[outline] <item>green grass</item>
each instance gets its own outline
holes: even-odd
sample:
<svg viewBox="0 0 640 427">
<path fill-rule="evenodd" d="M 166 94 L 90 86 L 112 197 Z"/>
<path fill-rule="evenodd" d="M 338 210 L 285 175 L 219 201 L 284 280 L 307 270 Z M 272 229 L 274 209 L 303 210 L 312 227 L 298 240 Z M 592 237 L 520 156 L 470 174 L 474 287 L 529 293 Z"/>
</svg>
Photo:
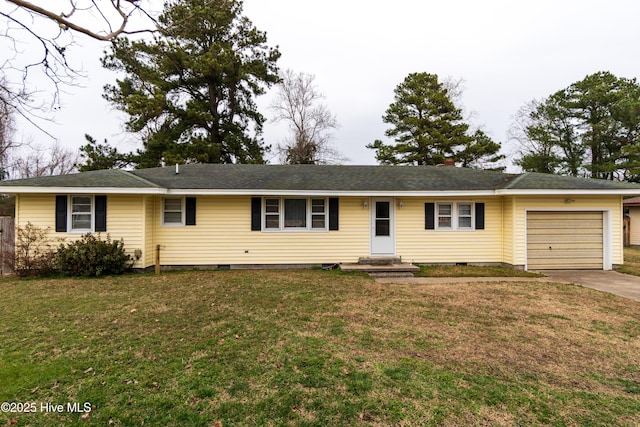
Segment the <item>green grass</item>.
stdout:
<svg viewBox="0 0 640 427">
<path fill-rule="evenodd" d="M 420 265 L 420 271 L 414 276 L 423 277 L 543 277 L 543 275 L 526 271 L 518 270 L 511 268 L 499 266 L 485 266 L 463 265 Z"/>
<path fill-rule="evenodd" d="M 245 426 L 262 425 L 338 426 L 425 425 L 481 425 L 628 426 L 640 424 L 640 371 L 636 360 L 640 350 L 640 303 L 577 286 L 529 282 L 438 285 L 382 285 L 368 278 L 331 271 L 244 271 L 186 272 L 93 279 L 0 280 L 0 401 L 62 404 L 90 402 L 91 413 L 0 413 L 0 425 L 36 426 L 81 425 Z"/>
</svg>

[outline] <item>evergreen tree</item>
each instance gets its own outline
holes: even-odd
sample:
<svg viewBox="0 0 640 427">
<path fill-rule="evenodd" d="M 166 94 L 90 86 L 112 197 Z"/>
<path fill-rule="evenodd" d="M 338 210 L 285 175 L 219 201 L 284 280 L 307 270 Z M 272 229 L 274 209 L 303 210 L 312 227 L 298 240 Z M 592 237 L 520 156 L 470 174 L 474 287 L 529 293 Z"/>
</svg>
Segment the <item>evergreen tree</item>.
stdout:
<svg viewBox="0 0 640 427">
<path fill-rule="evenodd" d="M 113 169 L 121 169 L 138 163 L 135 155 L 131 154 L 120 153 L 116 147 L 112 147 L 105 139 L 103 144 L 97 142 L 92 136 L 85 134 L 86 144 L 80 147 L 80 159 L 84 162 L 77 165 L 78 171 L 82 172 L 94 170 Z"/>
<path fill-rule="evenodd" d="M 279 50 L 267 46 L 266 34 L 256 29 L 246 17 L 241 16 L 242 4 L 240 0 L 222 0 L 213 2 L 201 0 L 176 0 L 165 5 L 165 9 L 159 20 L 159 31 L 152 41 L 134 41 L 124 38 L 114 40 L 110 53 L 103 58 L 103 64 L 106 68 L 127 74 L 125 78 L 105 87 L 105 98 L 129 115 L 126 125 L 128 130 L 143 135 L 144 148 L 138 153 L 139 167 L 157 166 L 164 160 L 170 163 L 196 162 L 211 163 L 261 163 L 266 149 L 260 137 L 265 119 L 253 100 L 278 81 L 276 62 L 280 55 Z"/>
<path fill-rule="evenodd" d="M 412 73 L 407 76 L 403 82 L 396 87 L 394 101 L 389 107 L 383 117 L 383 122 L 393 125 L 384 134 L 395 139 L 395 144 L 386 144 L 379 139 L 366 147 L 376 150 L 376 159 L 383 164 L 435 165 L 444 163 L 446 159 L 450 158 L 464 166 L 477 166 L 483 162 L 495 162 L 503 157 L 497 154 L 500 148 L 499 144 L 495 143 L 482 131 L 470 132 L 469 126 L 463 119 L 462 111 L 453 102 L 446 86 L 439 82 L 437 75 L 426 73 Z"/>
<path fill-rule="evenodd" d="M 564 89 L 553 94 L 526 112 L 518 140 L 522 143 L 521 157 L 515 162 L 525 170 L 613 180 L 626 180 L 638 175 L 640 161 L 640 87 L 635 79 L 619 78 L 608 72 L 600 72 L 588 76 Z"/>
</svg>

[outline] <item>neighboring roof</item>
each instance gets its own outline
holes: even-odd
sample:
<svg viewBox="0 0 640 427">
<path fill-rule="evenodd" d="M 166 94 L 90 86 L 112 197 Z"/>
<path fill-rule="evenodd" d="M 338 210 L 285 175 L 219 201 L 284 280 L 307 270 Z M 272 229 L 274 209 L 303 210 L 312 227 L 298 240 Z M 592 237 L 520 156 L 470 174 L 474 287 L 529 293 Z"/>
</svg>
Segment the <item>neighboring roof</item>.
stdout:
<svg viewBox="0 0 640 427">
<path fill-rule="evenodd" d="M 632 198 L 626 199 L 623 201 L 623 205 L 629 207 L 640 206 L 640 197 L 634 197 Z"/>
<path fill-rule="evenodd" d="M 640 185 L 602 180 L 586 179 L 534 173 L 514 174 L 467 168 L 427 166 L 363 166 L 341 165 L 252 165 L 191 164 L 179 166 L 179 174 L 174 166 L 127 171 L 117 170 L 94 171 L 62 176 L 32 178 L 0 182 L 0 192 L 12 193 L 61 192 L 88 192 L 125 193 L 162 194 L 300 194 L 336 194 L 371 195 L 478 194 L 622 194 L 635 195 L 640 194 Z"/>
</svg>

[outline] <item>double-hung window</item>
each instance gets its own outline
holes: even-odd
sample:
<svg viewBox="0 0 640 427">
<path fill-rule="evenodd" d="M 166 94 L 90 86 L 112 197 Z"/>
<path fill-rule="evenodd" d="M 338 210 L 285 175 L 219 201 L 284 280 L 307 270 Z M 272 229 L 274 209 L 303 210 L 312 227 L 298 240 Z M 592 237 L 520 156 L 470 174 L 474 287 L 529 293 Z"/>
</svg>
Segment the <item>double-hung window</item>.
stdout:
<svg viewBox="0 0 640 427">
<path fill-rule="evenodd" d="M 452 213 L 453 209 L 453 203 L 439 203 L 438 206 L 438 229 L 449 229 L 453 228 L 453 223 L 452 219 L 453 219 Z"/>
<path fill-rule="evenodd" d="M 184 214 L 183 198 L 179 197 L 175 198 L 163 198 L 163 225 L 184 225 L 184 219 L 183 212 Z"/>
<path fill-rule="evenodd" d="M 326 199 L 311 199 L 311 211 L 312 225 L 311 223 L 313 229 L 326 229 Z"/>
<path fill-rule="evenodd" d="M 437 229 L 444 230 L 473 230 L 473 218 L 474 216 L 473 203 L 467 202 L 442 202 L 437 204 Z"/>
<path fill-rule="evenodd" d="M 264 228 L 270 230 L 276 230 L 280 229 L 280 198 L 271 198 L 269 199 L 265 199 L 265 215 Z"/>
<path fill-rule="evenodd" d="M 472 229 L 472 203 L 457 203 L 457 225 L 458 229 Z"/>
<path fill-rule="evenodd" d="M 82 233 L 102 232 L 107 231 L 107 195 L 88 195 L 56 195 L 55 200 L 55 232 Z"/>
<path fill-rule="evenodd" d="M 193 197 L 167 197 L 162 199 L 162 212 L 161 221 L 163 226 L 196 226 L 196 206 L 197 198 Z"/>
<path fill-rule="evenodd" d="M 70 221 L 70 230 L 74 232 L 91 232 L 93 228 L 92 226 L 93 222 L 93 199 L 91 196 L 83 195 L 81 196 L 71 196 L 70 199 L 71 210 Z"/>
<path fill-rule="evenodd" d="M 264 198 L 263 223 L 263 230 L 270 231 L 322 231 L 327 230 L 327 200 L 324 198 L 290 198 L 283 197 L 281 198 Z"/>
</svg>

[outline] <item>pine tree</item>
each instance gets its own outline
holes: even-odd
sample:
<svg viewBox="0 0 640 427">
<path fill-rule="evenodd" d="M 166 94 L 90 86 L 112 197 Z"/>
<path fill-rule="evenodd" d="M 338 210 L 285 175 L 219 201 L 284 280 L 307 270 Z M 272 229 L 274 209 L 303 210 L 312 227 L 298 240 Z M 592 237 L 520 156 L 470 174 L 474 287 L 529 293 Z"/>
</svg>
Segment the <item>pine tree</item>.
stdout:
<svg viewBox="0 0 640 427">
<path fill-rule="evenodd" d="M 254 99 L 278 81 L 276 62 L 280 55 L 279 50 L 267 46 L 266 34 L 256 29 L 246 17 L 241 16 L 242 2 L 234 0 L 207 1 L 199 0 L 180 0 L 167 4 L 159 20 L 160 28 L 159 35 L 149 42 L 143 40 L 133 41 L 125 38 L 114 40 L 110 53 L 103 58 L 103 65 L 108 69 L 126 73 L 126 77 L 105 88 L 105 98 L 129 115 L 126 125 L 128 131 L 141 133 L 145 147 L 139 152 L 139 167 L 158 166 L 161 162 L 244 163 L 261 163 L 266 149 L 260 136 L 265 118 L 258 110 Z"/>
</svg>

